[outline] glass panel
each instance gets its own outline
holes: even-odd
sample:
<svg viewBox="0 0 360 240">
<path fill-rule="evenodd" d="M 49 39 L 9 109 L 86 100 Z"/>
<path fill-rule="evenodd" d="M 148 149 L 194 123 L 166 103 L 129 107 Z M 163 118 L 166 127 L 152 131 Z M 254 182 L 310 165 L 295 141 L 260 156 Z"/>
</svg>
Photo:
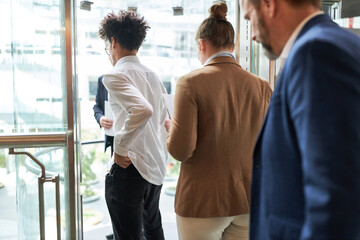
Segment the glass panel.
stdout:
<svg viewBox="0 0 360 240">
<path fill-rule="evenodd" d="M 10 6 L 10 0 L 0 0 L 0 21 L 4 24 L 0 24 L 1 37 L 0 38 L 0 76 L 1 80 L 0 95 L 0 134 L 12 132 L 13 127 L 14 123 L 14 116 L 13 111 L 14 107 L 13 100 L 13 86 L 11 66 L 12 61 L 11 54 L 12 53 L 11 46 L 11 24 L 7 23 L 11 23 Z"/>
<path fill-rule="evenodd" d="M 0 76 L 2 85 L 0 89 L 0 137 L 17 133 L 35 133 L 67 131 L 65 44 L 64 39 L 64 0 L 0 0 L 0 21 L 5 24 L 0 25 L 1 36 L 0 41 Z M 39 239 L 40 231 L 38 185 L 39 167 L 25 155 L 8 155 L 8 149 L 0 149 L 0 239 Z M 47 171 L 47 178 L 60 174 L 61 224 L 61 233 L 62 239 L 69 239 L 69 229 L 68 224 L 70 217 L 68 189 L 70 185 L 68 178 L 68 148 L 29 148 L 27 149 L 15 149 L 16 152 L 23 150 L 30 152 L 44 164 Z M 47 239 L 56 239 L 55 202 L 55 184 L 51 182 L 44 183 L 45 235 Z M 77 183 L 71 182 L 72 186 Z"/>
<path fill-rule="evenodd" d="M 337 5 L 339 4 L 335 4 L 332 6 L 333 10 L 333 17 L 334 21 L 342 27 L 360 36 L 360 12 L 358 16 L 356 16 L 348 18 L 341 18 L 340 8 Z M 352 9 L 346 9 L 349 11 Z"/>
<path fill-rule="evenodd" d="M 16 209 L 16 175 L 14 163 L 8 159 L 7 150 L 0 149 L 0 200 L 0 239 L 7 240 L 16 240 L 18 232 L 18 215 Z"/>
<path fill-rule="evenodd" d="M 19 239 L 39 239 L 39 208 L 38 201 L 39 197 L 38 182 L 38 177 L 41 173 L 40 167 L 33 162 L 29 157 L 21 156 L 21 155 L 14 158 L 17 174 L 18 198 L 18 212 L 20 212 L 19 217 Z M 60 174 L 60 195 L 61 219 L 65 220 L 65 202 L 64 179 L 64 159 L 65 157 L 63 148 L 40 148 L 36 149 L 25 149 L 30 152 L 40 161 L 44 164 L 46 171 L 46 177 L 54 177 Z M 46 239 L 55 239 L 57 231 L 56 226 L 56 210 L 55 187 L 55 183 L 49 182 L 44 183 L 44 202 L 45 224 L 45 233 Z M 62 223 L 61 235 L 65 238 L 65 225 Z"/>
<path fill-rule="evenodd" d="M 243 16 L 241 10 L 240 13 L 240 17 L 241 15 L 240 24 L 240 31 L 239 35 L 240 43 L 240 52 L 239 63 L 243 69 L 247 70 L 245 71 L 250 71 L 250 67 L 251 45 L 251 26 L 249 22 L 249 21 L 243 19 Z"/>
<path fill-rule="evenodd" d="M 64 93 L 63 89 L 64 69 L 65 66 L 63 61 L 64 45 L 61 29 L 61 21 L 59 1 L 49 0 L 35 0 L 31 1 L 17 0 L 10 1 L 0 0 L 1 21 L 8 24 L 1 24 L 1 28 L 2 36 L 0 41 L 1 57 L 2 63 L 0 69 L 0 76 L 2 80 L 2 86 L 0 92 L 0 117 L 1 121 L 0 129 L 0 133 L 18 133 L 63 131 L 66 127 L 64 119 Z"/>
<path fill-rule="evenodd" d="M 353 29 L 360 29 L 360 16 L 358 17 L 349 18 L 335 19 L 335 20 L 341 27 L 348 28 L 351 32 L 352 30 Z"/>
<path fill-rule="evenodd" d="M 270 80 L 269 75 L 270 68 L 270 64 L 269 59 L 265 55 L 264 49 L 260 44 L 256 42 L 251 39 L 251 30 L 252 32 L 251 25 L 247 20 L 243 19 L 243 15 L 240 9 L 240 57 L 239 61 L 241 66 L 246 70 L 251 72 L 256 75 L 268 81 Z"/>
<path fill-rule="evenodd" d="M 1 184 L 0 193 L 0 223 L 0 239 L 34 239 L 38 240 L 40 236 L 39 197 L 39 190 L 38 179 L 41 174 L 41 169 L 32 159 L 25 155 L 8 155 L 8 150 L 0 149 L 0 180 Z M 62 221 L 65 221 L 65 192 L 64 177 L 65 149 L 61 148 L 31 148 L 29 149 L 16 149 L 15 152 L 26 151 L 30 153 L 40 161 L 45 166 L 47 179 L 53 177 L 60 175 L 60 209 Z M 45 239 L 56 239 L 57 230 L 56 221 L 56 210 L 55 183 L 51 182 L 46 182 L 43 187 L 44 191 Z M 65 224 L 61 223 L 61 231 L 62 239 L 65 239 Z"/>
<path fill-rule="evenodd" d="M 81 101 L 81 142 L 99 139 L 104 139 L 104 130 L 100 129 L 94 117 L 93 107 L 95 103 L 98 77 L 107 71 L 112 67 L 104 50 L 105 46 L 104 42 L 99 38 L 97 33 L 100 21 L 111 11 L 117 12 L 121 9 L 132 9 L 144 16 L 151 28 L 148 32 L 145 41 L 139 51 L 138 55 L 141 62 L 157 73 L 167 89 L 169 93 L 174 93 L 177 79 L 181 76 L 201 66 L 197 58 L 197 52 L 195 38 L 195 34 L 202 21 L 209 16 L 208 9 L 215 2 L 211 0 L 177 1 L 137 0 L 139 1 L 98 1 L 90 6 L 90 10 L 78 1 L 76 29 L 77 47 L 77 71 L 79 83 L 79 97 Z M 107 168 L 106 163 L 110 157 L 110 149 L 104 154 L 104 143 L 83 146 L 82 152 L 83 190 L 92 189 L 101 196 L 93 202 L 83 201 L 84 217 L 84 239 L 104 239 L 105 235 L 112 232 L 107 209 L 104 200 L 104 177 Z M 174 192 L 180 164 L 176 160 L 170 159 L 166 179 L 160 201 L 164 230 L 166 239 L 177 239 L 176 223 L 174 209 Z M 235 28 L 235 12 L 236 0 L 227 1 L 229 10 L 228 18 Z M 94 172 L 98 181 L 94 184 L 86 184 L 87 174 L 92 177 Z M 174 15 L 173 7 L 181 7 L 184 15 Z M 94 217 L 95 221 L 90 217 Z"/>
</svg>

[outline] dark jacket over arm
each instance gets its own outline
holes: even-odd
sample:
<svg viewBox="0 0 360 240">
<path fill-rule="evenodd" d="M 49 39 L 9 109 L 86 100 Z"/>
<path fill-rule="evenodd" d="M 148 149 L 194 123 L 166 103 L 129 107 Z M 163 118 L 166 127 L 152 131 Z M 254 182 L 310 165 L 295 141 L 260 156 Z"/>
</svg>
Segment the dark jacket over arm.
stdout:
<svg viewBox="0 0 360 240">
<path fill-rule="evenodd" d="M 94 106 L 93 107 L 94 112 L 94 116 L 100 127 L 101 129 L 100 120 L 100 119 L 103 115 L 104 117 L 105 111 L 104 102 L 108 100 L 108 94 L 107 90 L 103 84 L 102 81 L 103 76 L 100 76 L 98 79 L 98 85 L 96 97 L 95 102 L 96 102 Z M 105 152 L 107 147 L 111 146 L 111 155 L 113 152 L 113 138 L 114 137 L 105 135 Z"/>
<path fill-rule="evenodd" d="M 103 75 L 98 78 L 98 85 L 96 97 L 96 102 L 94 106 L 93 107 L 94 112 L 94 116 L 99 125 L 100 125 L 100 119 L 103 115 L 104 117 L 104 101 L 108 99 L 107 98 L 108 93 L 102 82 Z"/>
</svg>

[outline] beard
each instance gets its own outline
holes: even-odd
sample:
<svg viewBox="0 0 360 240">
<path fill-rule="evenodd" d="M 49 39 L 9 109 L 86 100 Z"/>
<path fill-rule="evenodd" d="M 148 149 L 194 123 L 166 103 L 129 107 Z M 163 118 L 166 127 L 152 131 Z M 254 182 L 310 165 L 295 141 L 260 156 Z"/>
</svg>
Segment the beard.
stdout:
<svg viewBox="0 0 360 240">
<path fill-rule="evenodd" d="M 260 12 L 259 11 L 257 22 L 258 22 L 258 26 L 257 27 L 259 32 L 259 36 L 257 41 L 261 44 L 265 51 L 265 55 L 270 59 L 268 60 L 275 60 L 280 56 L 277 56 L 274 52 L 272 47 L 270 43 L 268 29 L 267 29 L 264 21 Z"/>
<path fill-rule="evenodd" d="M 276 60 L 279 56 L 276 55 L 273 51 L 270 45 L 269 45 L 262 43 L 261 44 L 264 49 L 265 55 L 268 59 L 269 57 L 269 60 Z"/>
</svg>

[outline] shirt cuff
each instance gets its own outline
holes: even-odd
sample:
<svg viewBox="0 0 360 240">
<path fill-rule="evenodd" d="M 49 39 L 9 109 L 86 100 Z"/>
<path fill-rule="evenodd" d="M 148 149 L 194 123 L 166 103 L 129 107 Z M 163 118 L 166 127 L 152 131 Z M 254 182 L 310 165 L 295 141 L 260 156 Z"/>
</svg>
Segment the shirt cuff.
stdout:
<svg viewBox="0 0 360 240">
<path fill-rule="evenodd" d="M 128 155 L 128 148 L 120 146 L 116 146 L 115 144 L 115 147 L 114 152 L 119 155 L 122 156 L 127 157 Z"/>
</svg>

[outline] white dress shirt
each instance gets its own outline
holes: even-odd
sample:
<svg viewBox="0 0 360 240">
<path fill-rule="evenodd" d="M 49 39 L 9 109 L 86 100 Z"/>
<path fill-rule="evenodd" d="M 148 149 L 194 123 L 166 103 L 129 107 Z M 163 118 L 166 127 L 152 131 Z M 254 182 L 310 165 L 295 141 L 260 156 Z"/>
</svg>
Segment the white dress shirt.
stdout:
<svg viewBox="0 0 360 240">
<path fill-rule="evenodd" d="M 103 82 L 108 91 L 108 100 L 114 116 L 114 120 L 113 127 L 115 132 L 114 141 L 114 151 L 119 155 L 128 157 L 144 179 L 153 184 L 157 185 L 161 185 L 165 176 L 167 156 L 166 143 L 166 138 L 167 134 L 164 126 L 164 122 L 167 117 L 166 107 L 164 102 L 163 95 L 166 91 L 162 83 L 154 72 L 142 65 L 136 56 L 127 56 L 118 60 L 114 67 L 111 71 L 104 75 Z"/>
</svg>

